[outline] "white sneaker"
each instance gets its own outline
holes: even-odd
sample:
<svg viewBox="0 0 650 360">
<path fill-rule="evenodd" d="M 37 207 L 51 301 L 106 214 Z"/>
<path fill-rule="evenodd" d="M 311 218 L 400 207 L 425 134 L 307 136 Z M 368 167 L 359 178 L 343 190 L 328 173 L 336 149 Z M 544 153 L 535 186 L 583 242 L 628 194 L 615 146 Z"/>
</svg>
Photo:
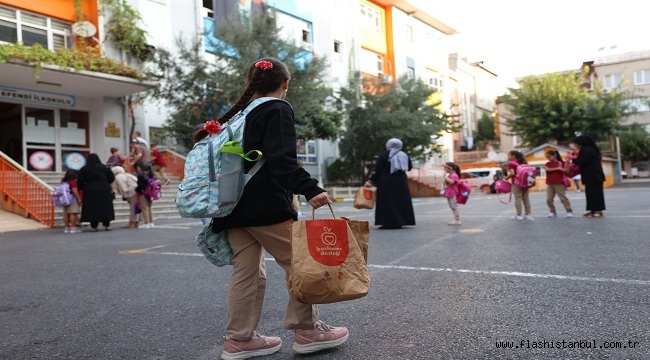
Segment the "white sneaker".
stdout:
<svg viewBox="0 0 650 360">
<path fill-rule="evenodd" d="M 525 215 L 525 220 L 531 221 L 536 220 L 531 216 L 527 215 L 526 217 Z"/>
<path fill-rule="evenodd" d="M 546 216 L 549 218 L 553 218 L 557 217 L 557 214 L 555 213 L 550 213 Z"/>
<path fill-rule="evenodd" d="M 522 216 L 516 215 L 511 218 L 511 219 L 519 221 L 522 221 L 524 218 Z"/>
<path fill-rule="evenodd" d="M 143 224 L 138 227 L 141 229 L 147 229 L 151 228 L 150 224 Z"/>
<path fill-rule="evenodd" d="M 64 233 L 70 233 L 70 229 L 69 228 L 65 228 L 64 231 Z"/>
<path fill-rule="evenodd" d="M 572 218 L 573 217 L 573 213 L 572 212 L 568 212 L 566 215 L 567 218 Z"/>
<path fill-rule="evenodd" d="M 149 226 L 149 228 L 154 228 L 154 223 L 150 223 Z"/>
</svg>

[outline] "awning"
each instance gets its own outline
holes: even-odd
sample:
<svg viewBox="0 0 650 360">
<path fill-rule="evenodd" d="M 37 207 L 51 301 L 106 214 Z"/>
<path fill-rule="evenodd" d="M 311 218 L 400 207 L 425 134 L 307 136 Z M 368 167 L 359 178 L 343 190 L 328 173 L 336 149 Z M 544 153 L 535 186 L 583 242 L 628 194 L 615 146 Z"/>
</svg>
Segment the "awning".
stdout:
<svg viewBox="0 0 650 360">
<path fill-rule="evenodd" d="M 85 97 L 121 97 L 147 90 L 155 86 L 155 82 L 142 81 L 126 77 L 90 71 L 81 71 L 62 69 L 57 66 L 44 65 L 39 78 L 34 77 L 35 70 L 34 66 L 17 63 L 1 63 L 0 68 L 0 85 L 9 86 L 18 88 Z"/>
</svg>

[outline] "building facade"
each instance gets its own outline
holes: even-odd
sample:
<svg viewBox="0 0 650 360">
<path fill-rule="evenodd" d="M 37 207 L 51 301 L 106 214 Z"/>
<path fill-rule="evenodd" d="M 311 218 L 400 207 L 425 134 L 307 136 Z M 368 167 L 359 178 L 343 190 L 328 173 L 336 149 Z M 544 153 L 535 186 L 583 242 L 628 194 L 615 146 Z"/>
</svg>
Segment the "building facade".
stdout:
<svg viewBox="0 0 650 360">
<path fill-rule="evenodd" d="M 126 114 L 123 97 L 146 89 L 152 85 L 133 78 L 83 70 L 72 71 L 52 65 L 43 65 L 41 70 L 23 62 L 10 60 L 0 65 L 0 129 L 0 149 L 17 163 L 31 171 L 64 171 L 68 169 L 78 169 L 85 164 L 85 157 L 92 152 L 98 153 L 102 158 L 108 158 L 110 147 L 128 149 L 127 133 L 130 123 Z M 42 1 L 0 0 L 0 44 L 21 43 L 28 46 L 38 45 L 48 50 L 68 49 L 79 51 L 82 43 L 98 44 L 108 51 L 114 48 L 104 42 L 103 19 L 96 0 L 79 0 L 80 9 L 76 9 L 73 1 L 58 0 Z"/>
</svg>

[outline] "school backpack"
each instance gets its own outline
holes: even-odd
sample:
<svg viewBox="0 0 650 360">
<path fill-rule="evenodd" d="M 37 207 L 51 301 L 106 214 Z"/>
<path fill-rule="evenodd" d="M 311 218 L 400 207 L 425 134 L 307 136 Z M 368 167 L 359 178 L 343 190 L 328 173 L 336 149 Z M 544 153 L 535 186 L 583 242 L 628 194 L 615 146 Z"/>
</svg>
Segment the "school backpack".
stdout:
<svg viewBox="0 0 650 360">
<path fill-rule="evenodd" d="M 52 199 L 54 206 L 63 207 L 71 205 L 76 203 L 76 199 L 72 194 L 70 190 L 69 182 L 63 182 L 55 188 L 52 193 Z"/>
<path fill-rule="evenodd" d="M 521 189 L 528 189 L 536 185 L 536 177 L 537 176 L 536 169 L 528 164 L 518 164 L 516 168 L 514 180 L 514 184 Z"/>
<path fill-rule="evenodd" d="M 468 200 L 468 198 L 471 193 L 471 186 L 466 182 L 458 180 L 457 184 L 458 188 L 458 192 L 456 196 L 457 203 L 460 204 L 466 204 Z"/>
<path fill-rule="evenodd" d="M 147 184 L 143 192 L 145 196 L 149 198 L 151 201 L 155 200 L 159 200 L 162 196 L 162 187 L 160 182 L 154 178 L 144 175 Z"/>
<path fill-rule="evenodd" d="M 246 183 L 254 176 L 264 163 L 261 151 L 253 149 L 244 155 L 242 147 L 246 116 L 256 107 L 268 101 L 285 101 L 272 97 L 262 97 L 253 101 L 243 110 L 239 112 L 223 125 L 219 134 L 212 134 L 197 142 L 187 156 L 184 169 L 184 177 L 178 188 L 175 203 L 181 217 L 198 218 L 207 218 L 224 217 L 231 213 L 241 197 Z M 244 173 L 244 161 L 257 161 L 248 173 Z"/>
</svg>

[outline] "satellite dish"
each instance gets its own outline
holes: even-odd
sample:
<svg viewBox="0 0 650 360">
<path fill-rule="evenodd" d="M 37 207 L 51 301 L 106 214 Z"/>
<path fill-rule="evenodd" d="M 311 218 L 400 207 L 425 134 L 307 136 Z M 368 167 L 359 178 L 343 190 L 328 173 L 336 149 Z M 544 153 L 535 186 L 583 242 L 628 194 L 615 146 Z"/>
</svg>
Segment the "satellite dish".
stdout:
<svg viewBox="0 0 650 360">
<path fill-rule="evenodd" d="M 72 32 L 76 35 L 78 36 L 87 38 L 92 37 L 97 33 L 97 29 L 95 25 L 88 21 L 79 21 L 81 22 L 77 22 L 72 25 Z"/>
<path fill-rule="evenodd" d="M 496 160 L 497 158 L 497 153 L 494 151 L 490 151 L 487 153 L 487 157 L 492 160 Z"/>
</svg>

